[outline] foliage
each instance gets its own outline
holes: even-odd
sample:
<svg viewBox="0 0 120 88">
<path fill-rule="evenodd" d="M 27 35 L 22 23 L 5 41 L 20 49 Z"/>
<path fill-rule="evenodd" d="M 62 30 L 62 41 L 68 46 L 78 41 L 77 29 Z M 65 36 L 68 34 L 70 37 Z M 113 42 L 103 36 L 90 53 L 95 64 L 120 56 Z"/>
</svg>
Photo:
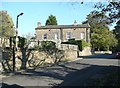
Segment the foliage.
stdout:
<svg viewBox="0 0 120 88">
<path fill-rule="evenodd" d="M 46 24 L 44 25 L 57 25 L 57 21 L 55 16 L 51 15 L 50 15 L 46 21 Z"/>
<path fill-rule="evenodd" d="M 23 37 L 18 36 L 18 41 L 19 39 L 18 46 L 18 47 L 22 48 L 23 47 L 27 44 L 26 43 L 27 40 Z M 16 42 L 16 36 L 12 37 L 10 37 L 10 43 L 11 43 L 15 44 Z"/>
<path fill-rule="evenodd" d="M 97 28 L 95 32 L 91 34 L 91 42 L 93 45 L 95 49 L 96 47 L 99 51 L 100 49 L 105 50 L 109 50 L 111 48 L 115 47 L 117 44 L 117 39 L 116 39 L 114 34 L 110 31 L 106 29 L 97 30 Z"/>
<path fill-rule="evenodd" d="M 58 50 L 60 49 L 56 48 L 55 42 L 51 41 L 42 41 L 41 44 L 41 49 L 38 50 L 42 51 L 41 50 L 45 53 L 46 53 L 47 58 L 48 57 L 52 57 L 50 58 L 54 59 L 54 64 L 59 63 L 64 56 L 64 51 L 62 50 Z"/>
<path fill-rule="evenodd" d="M 100 13 L 98 14 L 106 14 L 108 18 L 109 22 L 109 24 L 113 23 L 117 21 L 116 25 L 117 24 L 115 27 L 115 30 L 119 30 L 120 20 L 120 1 L 119 0 L 115 0 L 117 1 L 108 2 L 108 4 L 103 3 L 99 3 L 95 4 L 95 8 L 96 8 L 92 13 L 96 14 Z M 116 43 L 116 39 L 117 39 L 118 43 L 116 47 L 116 48 L 120 48 L 119 45 L 120 47 L 120 36 L 114 32 L 115 35 L 114 36 L 116 35 L 116 38 L 112 39 L 114 38 L 112 37 L 111 39 L 115 41 L 112 41 Z"/>
<path fill-rule="evenodd" d="M 100 3 L 100 2 L 95 5 L 96 10 L 93 11 L 93 13 L 103 13 L 107 15 L 108 15 L 110 22 L 111 23 L 112 23 L 117 20 L 120 19 L 120 1 L 112 1 L 114 2 L 110 2 L 107 4 Z"/>
<path fill-rule="evenodd" d="M 89 24 L 91 27 L 91 33 L 95 32 L 97 28 L 98 29 L 108 29 L 108 26 L 109 22 L 108 18 L 105 14 L 99 13 L 89 13 L 91 14 L 87 15 L 86 19 L 88 19 L 82 23 L 84 24 L 89 23 Z"/>
<path fill-rule="evenodd" d="M 56 48 L 55 42 L 51 41 L 42 41 L 41 44 L 42 48 L 45 49 L 52 49 Z"/>
<path fill-rule="evenodd" d="M 79 40 L 81 41 L 77 41 L 77 44 L 80 51 L 82 51 L 86 45 L 86 42 L 83 40 Z"/>
<path fill-rule="evenodd" d="M 89 23 L 91 27 L 91 43 L 93 47 L 94 48 L 98 50 L 107 50 L 111 49 L 117 45 L 117 39 L 116 39 L 114 34 L 112 33 L 114 32 L 109 31 L 108 25 L 110 24 L 108 17 L 103 13 L 92 13 L 87 16 L 87 20 L 82 23 Z"/>
<path fill-rule="evenodd" d="M 0 11 L 0 36 L 5 37 L 9 37 L 14 36 L 15 33 L 14 26 L 12 19 L 9 15 L 8 13 L 7 15 L 7 11 Z"/>
<path fill-rule="evenodd" d="M 13 53 L 12 54 L 12 49 L 7 47 L 8 48 L 3 49 L 5 50 L 1 52 L 2 54 L 2 59 L 1 60 L 3 71 L 7 72 L 12 71 L 12 64 L 10 62 L 12 61 L 12 57 Z"/>
<path fill-rule="evenodd" d="M 119 22 L 117 22 L 114 30 L 113 31 L 115 35 L 117 40 L 118 40 L 118 44 L 116 48 L 117 52 L 120 48 L 120 33 L 119 35 L 120 29 L 120 20 L 117 21 Z"/>
</svg>

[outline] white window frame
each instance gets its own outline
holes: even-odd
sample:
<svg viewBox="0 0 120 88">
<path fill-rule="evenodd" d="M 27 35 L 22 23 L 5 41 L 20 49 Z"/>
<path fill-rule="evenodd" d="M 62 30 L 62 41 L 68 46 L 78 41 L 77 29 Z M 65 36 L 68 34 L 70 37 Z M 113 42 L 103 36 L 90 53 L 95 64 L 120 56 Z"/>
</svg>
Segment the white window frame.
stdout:
<svg viewBox="0 0 120 88">
<path fill-rule="evenodd" d="M 54 39 L 57 40 L 58 38 L 58 33 L 57 31 L 54 35 Z"/>
<path fill-rule="evenodd" d="M 67 32 L 66 35 L 66 39 L 70 39 L 71 37 L 71 32 Z"/>
<path fill-rule="evenodd" d="M 80 35 L 80 39 L 85 39 L 85 32 L 81 32 Z"/>
</svg>

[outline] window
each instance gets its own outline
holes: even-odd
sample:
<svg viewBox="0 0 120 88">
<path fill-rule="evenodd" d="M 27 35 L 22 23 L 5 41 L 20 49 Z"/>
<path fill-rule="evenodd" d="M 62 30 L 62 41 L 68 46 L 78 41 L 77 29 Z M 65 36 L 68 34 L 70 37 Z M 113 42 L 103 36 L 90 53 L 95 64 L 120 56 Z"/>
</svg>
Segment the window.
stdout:
<svg viewBox="0 0 120 88">
<path fill-rule="evenodd" d="M 43 39 L 47 39 L 47 33 L 43 35 Z"/>
<path fill-rule="evenodd" d="M 85 38 L 85 33 L 83 32 L 80 33 L 80 38 L 83 39 Z"/>
<path fill-rule="evenodd" d="M 72 33 L 68 32 L 66 34 L 66 39 L 70 39 L 71 38 L 71 34 Z"/>
<path fill-rule="evenodd" d="M 58 32 L 56 32 L 55 35 L 55 40 L 59 39 L 58 38 Z"/>
</svg>

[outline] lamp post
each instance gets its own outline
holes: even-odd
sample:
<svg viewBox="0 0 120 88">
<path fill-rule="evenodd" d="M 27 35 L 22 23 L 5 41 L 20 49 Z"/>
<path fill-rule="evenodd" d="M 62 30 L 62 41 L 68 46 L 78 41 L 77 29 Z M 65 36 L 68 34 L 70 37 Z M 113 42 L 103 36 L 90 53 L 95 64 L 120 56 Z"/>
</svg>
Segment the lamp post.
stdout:
<svg viewBox="0 0 120 88">
<path fill-rule="evenodd" d="M 15 46 L 13 48 L 13 71 L 15 71 L 15 60 L 16 56 L 14 55 L 16 55 L 15 51 L 17 51 L 18 45 L 18 30 L 17 32 L 18 26 L 18 20 L 19 16 L 22 16 L 23 14 L 24 13 L 19 13 L 21 14 L 17 15 L 16 24 L 16 31 L 15 40 L 16 38 Z"/>
</svg>

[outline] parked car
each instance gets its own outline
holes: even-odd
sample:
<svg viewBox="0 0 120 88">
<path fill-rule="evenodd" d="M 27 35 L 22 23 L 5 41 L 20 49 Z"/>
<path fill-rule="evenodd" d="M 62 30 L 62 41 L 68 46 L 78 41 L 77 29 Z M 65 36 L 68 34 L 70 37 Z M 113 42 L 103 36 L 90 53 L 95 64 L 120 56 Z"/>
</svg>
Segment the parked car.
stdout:
<svg viewBox="0 0 120 88">
<path fill-rule="evenodd" d="M 116 58 L 120 59 L 120 52 L 117 52 L 116 54 Z"/>
</svg>

